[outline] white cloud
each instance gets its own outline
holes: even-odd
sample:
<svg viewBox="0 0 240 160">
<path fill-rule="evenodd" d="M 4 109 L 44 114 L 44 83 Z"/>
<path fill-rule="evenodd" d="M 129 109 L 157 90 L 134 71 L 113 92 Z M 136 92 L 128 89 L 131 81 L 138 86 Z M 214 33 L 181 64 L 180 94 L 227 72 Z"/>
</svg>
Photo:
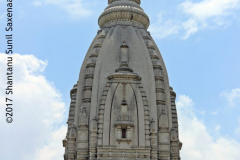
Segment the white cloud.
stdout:
<svg viewBox="0 0 240 160">
<path fill-rule="evenodd" d="M 212 29 L 220 27 L 226 28 L 230 26 L 233 20 L 232 18 L 235 12 L 234 11 L 240 8 L 240 0 L 203 0 L 199 2 L 193 2 L 188 0 L 178 5 L 178 9 L 173 17 L 169 19 L 163 19 L 162 16 L 158 16 L 159 20 L 150 27 L 150 32 L 154 32 L 155 38 L 160 38 L 158 39 L 174 36 L 176 36 L 184 40 L 189 38 L 192 35 L 197 32 L 207 28 Z M 172 10 L 170 14 L 174 13 Z M 163 17 L 168 17 L 167 15 Z"/>
<path fill-rule="evenodd" d="M 240 104 L 240 88 L 237 88 L 233 89 L 229 92 L 225 91 L 220 94 L 221 96 L 225 97 L 228 101 L 230 106 L 234 107 L 237 105 L 235 104 Z"/>
<path fill-rule="evenodd" d="M 56 131 L 53 132 L 49 135 L 51 135 L 50 140 L 49 140 L 47 145 L 46 145 L 41 149 L 37 150 L 37 153 L 35 155 L 34 160 L 54 160 L 58 159 L 59 160 L 63 159 L 63 147 L 61 143 L 62 140 L 65 136 L 67 131 L 67 127 L 66 126 L 62 126 L 61 128 Z"/>
<path fill-rule="evenodd" d="M 92 11 L 89 6 L 93 5 L 93 2 L 90 3 L 85 1 L 86 0 L 40 0 L 42 1 L 38 0 L 40 1 L 35 1 L 32 3 L 34 6 L 49 5 L 54 5 L 67 12 L 73 17 L 71 18 L 82 18 L 90 16 L 92 13 Z"/>
<path fill-rule="evenodd" d="M 162 17 L 162 14 L 159 14 L 158 17 L 158 21 L 154 24 L 150 25 L 149 31 L 150 30 L 152 34 L 152 35 L 156 36 L 155 37 L 160 39 L 163 38 L 167 37 L 171 35 L 175 35 L 179 34 L 179 31 L 181 27 L 179 24 L 172 20 L 168 20 L 164 21 Z"/>
<path fill-rule="evenodd" d="M 218 111 L 215 111 L 211 112 L 211 115 L 215 115 L 213 116 L 218 115 Z"/>
<path fill-rule="evenodd" d="M 221 127 L 220 125 L 217 125 L 214 130 L 217 131 L 219 131 Z"/>
<path fill-rule="evenodd" d="M 178 98 L 177 103 L 179 118 L 180 135 L 180 139 L 183 143 L 183 147 L 181 151 L 181 155 L 182 159 L 193 160 L 217 160 L 215 159 L 222 160 L 238 160 L 240 156 L 239 147 L 240 149 L 240 143 L 233 139 L 221 136 L 217 138 L 209 133 L 208 129 L 204 123 L 198 119 L 195 113 L 193 101 L 189 97 L 181 94 Z M 221 129 L 217 125 L 216 130 Z"/>
<path fill-rule="evenodd" d="M 239 137 L 240 133 L 240 118 L 238 119 L 239 125 L 239 126 L 235 131 L 235 133 L 237 133 Z"/>
<path fill-rule="evenodd" d="M 240 127 L 238 128 L 237 128 L 235 132 L 238 134 L 240 134 Z"/>
<path fill-rule="evenodd" d="M 42 4 L 42 2 L 40 1 L 33 1 L 32 4 L 34 6 L 41 6 Z"/>
<path fill-rule="evenodd" d="M 14 69 L 13 94 L 7 97 L 13 99 L 13 124 L 7 124 L 5 120 L 5 111 L 4 107 L 1 107 L 0 114 L 0 124 L 1 128 L 0 137 L 4 137 L 1 141 L 0 148 L 5 148 L 0 150 L 1 159 L 35 160 L 54 160 L 62 158 L 64 151 L 61 141 L 66 133 L 66 127 L 61 125 L 65 117 L 65 104 L 62 102 L 61 95 L 56 89 L 51 82 L 50 82 L 44 77 L 43 73 L 47 64 L 47 62 L 38 59 L 32 55 L 27 55 L 13 54 Z M 4 91 L 6 87 L 6 54 L 0 53 L 0 73 L 5 73 L 0 75 L 0 105 L 5 106 L 4 100 L 6 96 Z"/>
<path fill-rule="evenodd" d="M 213 21 L 217 26 L 221 26 L 225 28 L 229 27 L 229 25 L 230 27 L 232 23 L 229 21 L 223 18 L 219 17 L 215 18 L 214 17 Z"/>
<path fill-rule="evenodd" d="M 188 39 L 189 37 L 201 29 L 202 26 L 199 26 L 198 22 L 195 19 L 191 18 L 184 21 L 181 21 L 177 19 L 170 19 L 164 20 L 162 14 L 160 14 L 159 13 L 157 22 L 150 25 L 149 29 L 152 34 L 155 38 L 161 39 L 163 38 L 170 37 L 174 36 L 184 40 Z"/>
<path fill-rule="evenodd" d="M 193 1 L 186 1 L 179 6 L 183 9 L 183 12 L 187 14 L 197 18 L 201 20 L 205 20 L 209 18 L 220 16 L 225 16 L 231 13 L 231 9 L 235 9 L 239 7 L 240 3 L 240 0 L 205 0 L 195 3 L 191 2 Z"/>
<path fill-rule="evenodd" d="M 157 22 L 151 25 L 150 25 L 149 29 L 154 37 L 160 39 L 165 38 L 171 36 L 177 36 L 181 35 L 180 38 L 182 39 L 186 39 L 190 37 L 190 35 L 191 35 L 198 31 L 198 26 L 195 20 L 194 19 L 190 19 L 186 21 L 182 22 L 182 21 L 172 19 L 164 20 L 162 14 L 160 14 L 159 13 Z"/>
<path fill-rule="evenodd" d="M 182 25 L 184 29 L 185 31 L 186 29 L 186 32 L 184 36 L 183 35 L 182 39 L 187 39 L 188 38 L 193 34 L 199 30 L 198 27 L 198 26 L 197 22 L 193 19 L 191 19 L 187 20 L 187 21 L 182 23 Z"/>
</svg>

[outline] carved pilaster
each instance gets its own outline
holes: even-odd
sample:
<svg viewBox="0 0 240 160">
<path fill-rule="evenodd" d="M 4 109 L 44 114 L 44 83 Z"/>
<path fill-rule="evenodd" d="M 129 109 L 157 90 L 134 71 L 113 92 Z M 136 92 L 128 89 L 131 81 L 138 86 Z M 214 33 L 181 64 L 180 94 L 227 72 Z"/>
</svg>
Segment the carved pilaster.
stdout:
<svg viewBox="0 0 240 160">
<path fill-rule="evenodd" d="M 181 150 L 182 144 L 179 140 L 178 129 L 178 124 L 177 113 L 175 101 L 176 97 L 176 93 L 174 92 L 172 87 L 170 87 L 171 103 L 172 120 L 172 125 L 173 127 L 171 131 L 171 135 L 170 139 L 171 143 L 171 160 L 178 160 L 180 157 L 179 151 Z"/>
<path fill-rule="evenodd" d="M 76 141 L 75 137 L 72 137 L 70 136 L 73 135 L 75 136 L 75 133 L 73 134 L 74 131 L 73 131 L 72 127 L 74 127 L 75 109 L 76 105 L 77 86 L 77 84 L 75 84 L 70 92 L 71 101 L 70 104 L 69 115 L 67 123 L 68 125 L 68 130 L 66 136 L 66 137 L 63 141 L 63 147 L 65 147 L 65 149 L 64 160 L 72 159 L 73 156 L 74 158 L 75 153 L 73 149 L 71 148 L 74 148 L 75 150 Z"/>
<path fill-rule="evenodd" d="M 159 153 L 159 159 L 168 160 L 169 160 L 170 154 L 170 140 L 169 123 L 169 119 L 166 106 L 162 104 L 159 119 L 159 147 L 158 145 Z"/>
<path fill-rule="evenodd" d="M 101 146 L 103 143 L 103 131 L 104 115 L 105 107 L 106 97 L 111 84 L 109 83 L 107 83 L 103 91 L 103 94 L 100 102 L 98 119 L 98 127 L 97 125 L 98 129 L 97 142 L 98 146 Z"/>
<path fill-rule="evenodd" d="M 76 126 L 75 128 L 74 124 L 72 124 L 69 132 L 67 146 L 68 150 L 67 157 L 68 160 L 75 160 L 76 148 L 76 139 L 77 135 Z"/>
<path fill-rule="evenodd" d="M 151 154 L 150 152 L 151 156 L 151 160 L 157 160 L 158 156 L 158 152 L 157 143 L 158 145 L 157 138 L 157 131 L 155 126 L 156 126 L 155 122 L 152 118 L 151 125 L 151 130 L 150 128 L 151 135 Z"/>
<path fill-rule="evenodd" d="M 150 112 L 148 103 L 146 94 L 144 90 L 142 85 L 139 85 L 139 89 L 141 93 L 144 105 L 144 111 L 145 127 L 145 141 L 146 147 L 150 147 L 151 146 L 150 141 L 150 123 L 149 118 Z"/>
<path fill-rule="evenodd" d="M 88 159 L 88 142 L 89 144 L 88 139 L 88 115 L 87 111 L 85 107 L 83 107 L 79 117 L 78 135 L 77 146 L 77 160 L 84 160 Z"/>
<path fill-rule="evenodd" d="M 90 144 L 89 149 L 90 147 L 89 154 L 90 160 L 95 160 L 97 157 L 97 119 L 96 117 L 92 120 L 91 124 L 90 135 Z"/>
</svg>

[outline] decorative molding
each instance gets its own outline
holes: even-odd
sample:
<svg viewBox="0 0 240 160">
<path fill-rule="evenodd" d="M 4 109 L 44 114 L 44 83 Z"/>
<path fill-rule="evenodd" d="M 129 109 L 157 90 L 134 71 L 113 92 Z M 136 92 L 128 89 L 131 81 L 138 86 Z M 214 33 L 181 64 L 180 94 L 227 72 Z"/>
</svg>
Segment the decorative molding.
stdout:
<svg viewBox="0 0 240 160">
<path fill-rule="evenodd" d="M 146 30 L 149 26 L 150 22 L 148 17 L 143 10 L 136 7 L 130 6 L 114 6 L 106 9 L 100 16 L 98 20 L 98 25 L 99 23 L 100 28 L 102 28 L 107 24 L 114 21 L 121 21 L 123 20 L 128 21 L 132 21 L 137 22 L 143 25 Z"/>
<path fill-rule="evenodd" d="M 141 77 L 136 74 L 127 74 L 129 75 L 125 74 L 118 74 L 116 73 L 111 75 L 107 78 L 110 80 L 119 79 L 129 79 L 139 81 L 141 80 Z"/>
</svg>

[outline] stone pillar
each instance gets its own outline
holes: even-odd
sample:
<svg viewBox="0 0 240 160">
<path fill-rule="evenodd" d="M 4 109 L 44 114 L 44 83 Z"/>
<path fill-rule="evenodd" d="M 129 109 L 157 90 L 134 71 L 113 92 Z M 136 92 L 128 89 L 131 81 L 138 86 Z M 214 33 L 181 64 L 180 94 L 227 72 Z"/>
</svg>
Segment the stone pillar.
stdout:
<svg viewBox="0 0 240 160">
<path fill-rule="evenodd" d="M 68 126 L 68 130 L 66 136 L 66 137 L 63 141 L 63 147 L 65 147 L 65 149 L 64 160 L 68 160 L 68 157 L 74 157 L 72 156 L 76 154 L 75 153 L 68 156 L 68 151 L 69 149 L 68 145 L 73 144 L 72 138 L 70 137 L 72 142 L 68 143 L 69 139 L 70 131 L 73 126 L 74 122 L 75 114 L 76 101 L 77 91 L 77 84 L 76 84 L 72 87 L 74 88 L 70 91 L 71 103 L 70 101 L 69 117 L 67 122 Z"/>
<path fill-rule="evenodd" d="M 129 125 L 127 128 L 127 134 L 126 138 L 129 139 L 131 139 L 131 127 Z"/>
<path fill-rule="evenodd" d="M 179 140 L 178 133 L 178 124 L 177 113 L 175 101 L 176 97 L 176 93 L 174 92 L 172 87 L 170 87 L 171 103 L 172 120 L 172 125 L 173 127 L 171 131 L 171 135 L 170 139 L 171 143 L 171 160 L 179 160 L 180 157 L 179 150 L 181 150 L 182 144 Z"/>
<path fill-rule="evenodd" d="M 118 126 L 117 129 L 117 138 L 120 139 L 122 138 L 122 133 L 121 126 Z"/>
<path fill-rule="evenodd" d="M 103 91 L 103 95 L 102 95 L 99 108 L 98 119 L 98 133 L 97 137 L 98 141 L 97 140 L 98 146 L 102 146 L 103 144 L 103 128 L 104 118 L 105 104 L 108 91 L 111 85 L 110 83 L 107 83 Z"/>
<path fill-rule="evenodd" d="M 96 160 L 97 156 L 97 147 L 96 149 L 97 145 L 97 119 L 96 117 L 92 120 L 91 124 L 90 135 L 90 147 L 89 145 L 90 150 L 89 152 L 90 160 Z"/>
<path fill-rule="evenodd" d="M 169 160 L 170 158 L 170 139 L 169 124 L 167 110 L 166 106 L 162 106 L 161 111 L 159 118 L 159 147 L 158 145 L 159 153 L 159 157 L 157 157 L 161 160 Z"/>
<path fill-rule="evenodd" d="M 76 129 L 74 125 L 75 124 L 72 124 L 70 129 L 68 137 L 68 141 L 67 145 L 68 149 L 67 160 L 75 160 L 76 148 L 76 135 L 77 137 Z"/>
<path fill-rule="evenodd" d="M 73 87 L 73 88 L 70 92 L 71 101 L 70 105 L 69 114 L 68 123 L 67 121 L 68 125 L 68 130 L 69 130 L 71 125 L 74 123 L 75 113 L 76 100 L 77 92 L 77 85 L 76 83 Z"/>
<path fill-rule="evenodd" d="M 179 146 L 178 135 L 175 129 L 172 129 L 171 132 L 171 139 L 170 137 L 171 145 L 171 160 L 179 160 Z"/>
<path fill-rule="evenodd" d="M 77 149 L 77 160 L 87 160 L 88 158 L 88 136 L 89 138 L 88 133 L 88 115 L 85 107 L 83 107 L 82 112 L 81 114 L 80 112 L 79 121 L 78 132 Z"/>
<path fill-rule="evenodd" d="M 157 131 L 155 126 L 155 122 L 152 118 L 151 125 L 151 130 L 150 128 L 151 136 L 151 148 L 150 159 L 153 160 L 157 160 L 158 156 L 157 140 Z"/>
<path fill-rule="evenodd" d="M 143 99 L 144 111 L 145 128 L 145 143 L 146 147 L 150 147 L 151 146 L 150 141 L 150 125 L 149 116 L 150 114 L 148 102 L 147 98 L 146 93 L 143 88 L 142 84 L 139 84 L 138 86 L 141 93 L 142 99 Z"/>
</svg>

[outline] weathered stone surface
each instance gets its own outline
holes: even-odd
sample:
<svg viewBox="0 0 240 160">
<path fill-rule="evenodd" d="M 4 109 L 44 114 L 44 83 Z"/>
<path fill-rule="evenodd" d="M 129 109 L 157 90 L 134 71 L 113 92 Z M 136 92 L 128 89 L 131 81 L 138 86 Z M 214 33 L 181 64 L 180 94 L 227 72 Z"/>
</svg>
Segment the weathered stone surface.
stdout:
<svg viewBox="0 0 240 160">
<path fill-rule="evenodd" d="M 67 135 L 63 142 L 65 149 L 64 160 L 93 160 L 97 159 L 102 160 L 110 159 L 114 160 L 123 159 L 132 160 L 153 160 L 162 159 L 171 160 L 180 159 L 179 151 L 183 145 L 179 140 L 177 115 L 175 102 L 176 94 L 170 86 L 166 68 L 160 52 L 151 36 L 147 30 L 149 23 L 148 17 L 140 6 L 140 0 L 109 0 L 109 5 L 99 19 L 99 25 L 101 28 L 89 49 L 87 53 L 81 69 L 77 85 L 70 91 L 71 100 L 68 123 L 69 124 Z"/>
</svg>

